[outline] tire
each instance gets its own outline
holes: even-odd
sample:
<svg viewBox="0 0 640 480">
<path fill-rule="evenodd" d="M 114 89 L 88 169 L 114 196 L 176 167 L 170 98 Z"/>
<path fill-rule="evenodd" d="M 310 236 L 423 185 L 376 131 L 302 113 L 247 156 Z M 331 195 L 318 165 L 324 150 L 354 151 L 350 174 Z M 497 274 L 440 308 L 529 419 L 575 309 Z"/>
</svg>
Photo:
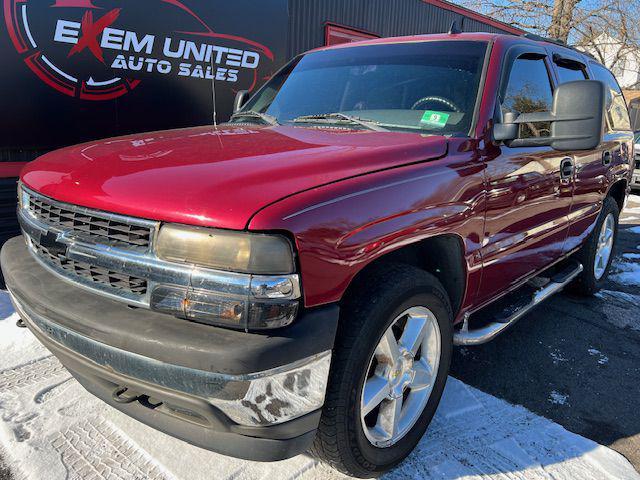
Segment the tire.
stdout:
<svg viewBox="0 0 640 480">
<path fill-rule="evenodd" d="M 619 212 L 618 206 L 615 200 L 611 197 L 606 197 L 603 203 L 603 207 L 597 220 L 594 229 L 589 236 L 586 242 L 573 257 L 582 264 L 584 268 L 582 273 L 578 276 L 570 286 L 569 290 L 573 293 L 585 296 L 591 296 L 600 290 L 606 279 L 613 259 L 613 250 L 617 237 L 618 232 Z M 613 234 L 611 251 L 603 271 L 600 275 L 596 275 L 596 263 L 598 255 L 598 248 L 600 236 L 605 222 L 608 217 L 613 218 Z"/>
<path fill-rule="evenodd" d="M 441 284 L 433 275 L 415 267 L 399 264 L 388 264 L 368 277 L 365 285 L 351 293 L 342 310 L 323 413 L 311 453 L 339 471 L 356 477 L 367 478 L 378 475 L 399 463 L 410 453 L 422 437 L 434 415 L 445 387 L 451 361 L 453 332 L 452 323 L 453 316 L 449 298 Z M 420 365 L 419 357 L 427 355 L 427 350 L 437 351 L 436 344 L 440 344 L 438 363 L 429 382 L 430 394 L 419 384 L 414 392 L 413 383 L 394 400 L 388 398 L 382 401 L 377 411 L 382 413 L 382 407 L 402 398 L 405 405 L 425 405 L 421 408 L 411 408 L 411 418 L 415 418 L 415 423 L 406 422 L 407 432 L 392 445 L 376 446 L 366 435 L 373 435 L 360 414 L 363 388 L 366 380 L 371 378 L 371 369 L 381 349 L 375 350 L 392 323 L 395 330 L 403 322 L 405 327 L 415 318 L 399 316 L 406 311 L 427 312 L 433 315 L 428 317 L 429 334 L 424 337 L 435 348 L 420 346 L 413 359 L 409 350 L 403 350 L 410 365 Z M 366 417 L 367 421 L 380 414 L 374 410 Z M 416 393 L 411 399 L 420 398 L 420 403 L 403 400 Z M 420 345 L 426 345 L 426 340 L 419 340 Z"/>
</svg>

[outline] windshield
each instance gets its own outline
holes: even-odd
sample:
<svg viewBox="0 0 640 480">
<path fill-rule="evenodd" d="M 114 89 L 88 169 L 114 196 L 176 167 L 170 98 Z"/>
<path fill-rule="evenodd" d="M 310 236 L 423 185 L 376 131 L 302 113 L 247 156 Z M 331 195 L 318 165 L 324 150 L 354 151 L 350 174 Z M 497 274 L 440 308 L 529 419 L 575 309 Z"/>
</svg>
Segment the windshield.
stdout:
<svg viewBox="0 0 640 480">
<path fill-rule="evenodd" d="M 314 126 L 331 124 L 340 125 L 348 124 L 349 128 L 367 128 L 451 135 L 467 135 L 471 125 L 487 46 L 486 42 L 470 41 L 433 41 L 429 42 L 400 43 L 350 47 L 310 53 L 296 59 L 272 78 L 241 110 L 248 115 L 237 114 L 232 121 L 244 122 L 251 121 L 260 122 L 260 113 L 281 124 L 295 124 Z"/>
<path fill-rule="evenodd" d="M 640 144 L 640 130 L 639 132 L 635 132 L 634 138 L 634 142 L 637 144 Z"/>
</svg>

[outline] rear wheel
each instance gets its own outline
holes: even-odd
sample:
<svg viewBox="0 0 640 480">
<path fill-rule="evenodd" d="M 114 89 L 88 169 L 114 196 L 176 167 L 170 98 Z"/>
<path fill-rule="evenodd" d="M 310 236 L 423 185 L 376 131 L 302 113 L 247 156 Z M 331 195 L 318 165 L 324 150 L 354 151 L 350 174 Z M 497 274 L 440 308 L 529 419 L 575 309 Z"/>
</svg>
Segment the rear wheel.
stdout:
<svg viewBox="0 0 640 480">
<path fill-rule="evenodd" d="M 603 207 L 595 226 L 587 241 L 575 255 L 576 259 L 582 263 L 584 269 L 571 286 L 572 292 L 583 295 L 593 295 L 599 290 L 606 279 L 613 259 L 613 251 L 617 237 L 619 214 L 618 205 L 612 197 L 606 197 L 603 203 Z"/>
<path fill-rule="evenodd" d="M 404 459 L 413 449 L 424 433 L 436 410 L 445 385 L 450 364 L 452 345 L 452 314 L 449 300 L 440 282 L 430 274 L 414 267 L 401 265 L 392 265 L 372 276 L 366 284 L 375 286 L 356 293 L 344 307 L 333 360 L 331 377 L 321 421 L 313 452 L 334 467 L 348 474 L 363 477 L 370 477 L 389 469 Z"/>
</svg>

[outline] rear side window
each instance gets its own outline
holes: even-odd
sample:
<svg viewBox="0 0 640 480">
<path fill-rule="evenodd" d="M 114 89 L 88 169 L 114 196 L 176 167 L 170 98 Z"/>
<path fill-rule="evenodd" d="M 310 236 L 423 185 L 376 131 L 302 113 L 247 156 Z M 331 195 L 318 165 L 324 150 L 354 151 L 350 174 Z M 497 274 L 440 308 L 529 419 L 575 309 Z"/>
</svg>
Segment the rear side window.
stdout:
<svg viewBox="0 0 640 480">
<path fill-rule="evenodd" d="M 514 61 L 507 83 L 502 102 L 503 113 L 510 112 L 517 114 L 550 111 L 552 107 L 553 92 L 548 69 L 544 59 L 521 57 Z M 550 135 L 550 124 L 546 122 L 532 124 L 521 124 L 520 129 L 520 138 L 545 137 Z"/>
<path fill-rule="evenodd" d="M 560 84 L 569 82 L 573 81 L 584 80 L 588 78 L 586 73 L 584 69 L 580 68 L 572 68 L 565 66 L 557 65 L 557 67 Z"/>
<path fill-rule="evenodd" d="M 620 88 L 615 78 L 611 72 L 600 64 L 591 63 L 591 67 L 594 79 L 604 82 L 607 88 L 606 122 L 608 131 L 631 130 L 629 115 L 624 98 Z"/>
</svg>

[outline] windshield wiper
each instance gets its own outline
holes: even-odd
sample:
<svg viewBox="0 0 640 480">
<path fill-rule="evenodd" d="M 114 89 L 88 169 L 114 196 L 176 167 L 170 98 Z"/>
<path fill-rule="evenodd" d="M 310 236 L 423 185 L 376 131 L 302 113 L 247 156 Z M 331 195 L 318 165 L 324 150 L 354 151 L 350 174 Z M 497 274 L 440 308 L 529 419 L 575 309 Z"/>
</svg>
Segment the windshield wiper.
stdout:
<svg viewBox="0 0 640 480">
<path fill-rule="evenodd" d="M 245 111 L 239 111 L 233 114 L 230 118 L 232 120 L 242 117 L 246 117 L 250 118 L 259 119 L 265 123 L 271 125 L 280 125 L 276 118 L 271 115 L 251 110 Z"/>
<path fill-rule="evenodd" d="M 385 132 L 390 131 L 387 129 L 382 127 L 376 122 L 371 120 L 363 119 L 359 117 L 353 116 L 338 112 L 333 113 L 298 116 L 291 122 L 295 123 L 335 123 L 344 122 L 359 125 L 374 131 Z"/>
</svg>

